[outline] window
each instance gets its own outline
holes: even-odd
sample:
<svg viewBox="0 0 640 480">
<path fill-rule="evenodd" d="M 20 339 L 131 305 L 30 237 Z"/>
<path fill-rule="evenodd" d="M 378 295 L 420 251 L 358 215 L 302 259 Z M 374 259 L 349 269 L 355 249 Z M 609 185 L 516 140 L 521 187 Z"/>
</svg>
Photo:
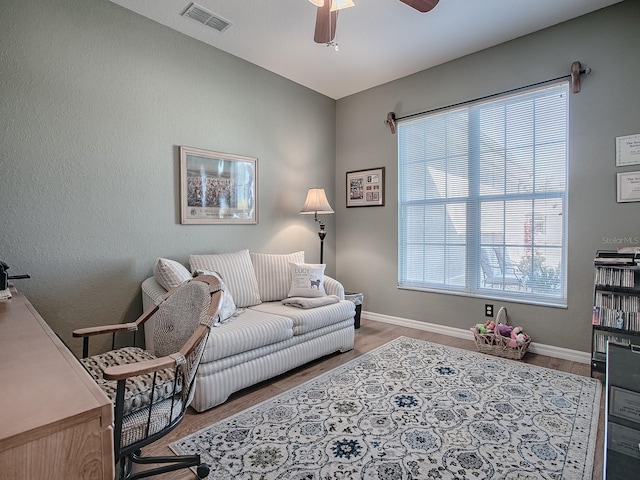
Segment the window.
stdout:
<svg viewBox="0 0 640 480">
<path fill-rule="evenodd" d="M 485 296 L 508 300 L 566 306 L 566 222 L 568 143 L 568 82 L 515 94 L 507 94 L 461 107 L 453 107 L 402 121 L 398 124 L 399 192 L 399 287 L 470 295 Z"/>
</svg>

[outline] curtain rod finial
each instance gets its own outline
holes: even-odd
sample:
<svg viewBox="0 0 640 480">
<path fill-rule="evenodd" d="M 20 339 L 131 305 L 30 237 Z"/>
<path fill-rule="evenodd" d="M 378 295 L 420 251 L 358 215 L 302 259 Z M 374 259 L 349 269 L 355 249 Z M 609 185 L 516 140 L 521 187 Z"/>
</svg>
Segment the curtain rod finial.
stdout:
<svg viewBox="0 0 640 480">
<path fill-rule="evenodd" d="M 385 122 L 390 128 L 392 134 L 395 134 L 396 130 L 396 117 L 394 112 L 389 112 L 387 115 Z"/>
<path fill-rule="evenodd" d="M 571 66 L 571 89 L 572 93 L 579 93 L 581 89 L 580 80 L 580 74 L 584 72 L 589 74 L 591 69 L 587 69 L 581 72 L 581 63 L 578 61 L 574 61 Z"/>
</svg>

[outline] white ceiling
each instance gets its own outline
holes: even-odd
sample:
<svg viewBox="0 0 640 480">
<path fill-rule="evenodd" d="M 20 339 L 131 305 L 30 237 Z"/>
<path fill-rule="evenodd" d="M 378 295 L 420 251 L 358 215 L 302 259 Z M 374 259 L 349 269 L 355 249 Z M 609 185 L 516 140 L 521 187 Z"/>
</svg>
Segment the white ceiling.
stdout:
<svg viewBox="0 0 640 480">
<path fill-rule="evenodd" d="M 222 34 L 182 15 L 192 0 L 110 0 L 115 3 L 171 28 L 264 68 L 334 99 L 338 99 L 539 30 L 616 3 L 622 0 L 443 0 L 429 13 L 420 13 L 397 0 L 354 0 L 356 6 L 342 11 L 338 14 L 336 41 L 339 45 L 339 51 L 313 41 L 316 9 L 308 0 L 199 0 L 194 3 L 232 22 L 232 26 Z"/>
</svg>

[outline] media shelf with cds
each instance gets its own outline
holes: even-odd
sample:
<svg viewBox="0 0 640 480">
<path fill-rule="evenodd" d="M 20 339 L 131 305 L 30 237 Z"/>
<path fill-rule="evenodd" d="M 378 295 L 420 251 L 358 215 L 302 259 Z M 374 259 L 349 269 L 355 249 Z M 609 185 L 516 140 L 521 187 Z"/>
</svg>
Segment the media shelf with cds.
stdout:
<svg viewBox="0 0 640 480">
<path fill-rule="evenodd" d="M 620 345 L 640 344 L 640 252 L 626 252 L 598 251 L 594 260 L 594 283 L 592 332 L 591 375 L 595 372 L 606 373 L 607 343 L 611 342 Z"/>
</svg>

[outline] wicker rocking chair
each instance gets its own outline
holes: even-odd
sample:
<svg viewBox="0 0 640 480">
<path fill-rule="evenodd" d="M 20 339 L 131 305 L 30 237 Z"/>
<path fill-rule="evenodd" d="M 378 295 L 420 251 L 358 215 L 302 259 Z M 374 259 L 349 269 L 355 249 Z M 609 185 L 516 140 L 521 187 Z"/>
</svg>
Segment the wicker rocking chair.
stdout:
<svg viewBox="0 0 640 480">
<path fill-rule="evenodd" d="M 196 372 L 202 356 L 210 328 L 215 322 L 222 297 L 219 280 L 211 276 L 200 276 L 177 287 L 166 294 L 159 305 L 149 309 L 134 323 L 80 329 L 73 332 L 73 337 L 83 337 L 83 365 L 102 389 L 114 402 L 114 450 L 120 480 L 137 479 L 189 467 L 196 467 L 198 478 L 206 478 L 209 472 L 209 466 L 201 463 L 199 455 L 155 457 L 141 457 L 141 449 L 170 432 L 180 423 L 193 396 Z M 155 322 L 153 354 L 135 346 L 114 349 L 116 332 L 133 332 L 135 345 L 135 332 L 152 316 Z M 89 339 L 92 335 L 112 333 L 112 351 L 88 357 Z M 133 473 L 133 463 L 140 464 L 160 464 L 160 467 Z"/>
</svg>

